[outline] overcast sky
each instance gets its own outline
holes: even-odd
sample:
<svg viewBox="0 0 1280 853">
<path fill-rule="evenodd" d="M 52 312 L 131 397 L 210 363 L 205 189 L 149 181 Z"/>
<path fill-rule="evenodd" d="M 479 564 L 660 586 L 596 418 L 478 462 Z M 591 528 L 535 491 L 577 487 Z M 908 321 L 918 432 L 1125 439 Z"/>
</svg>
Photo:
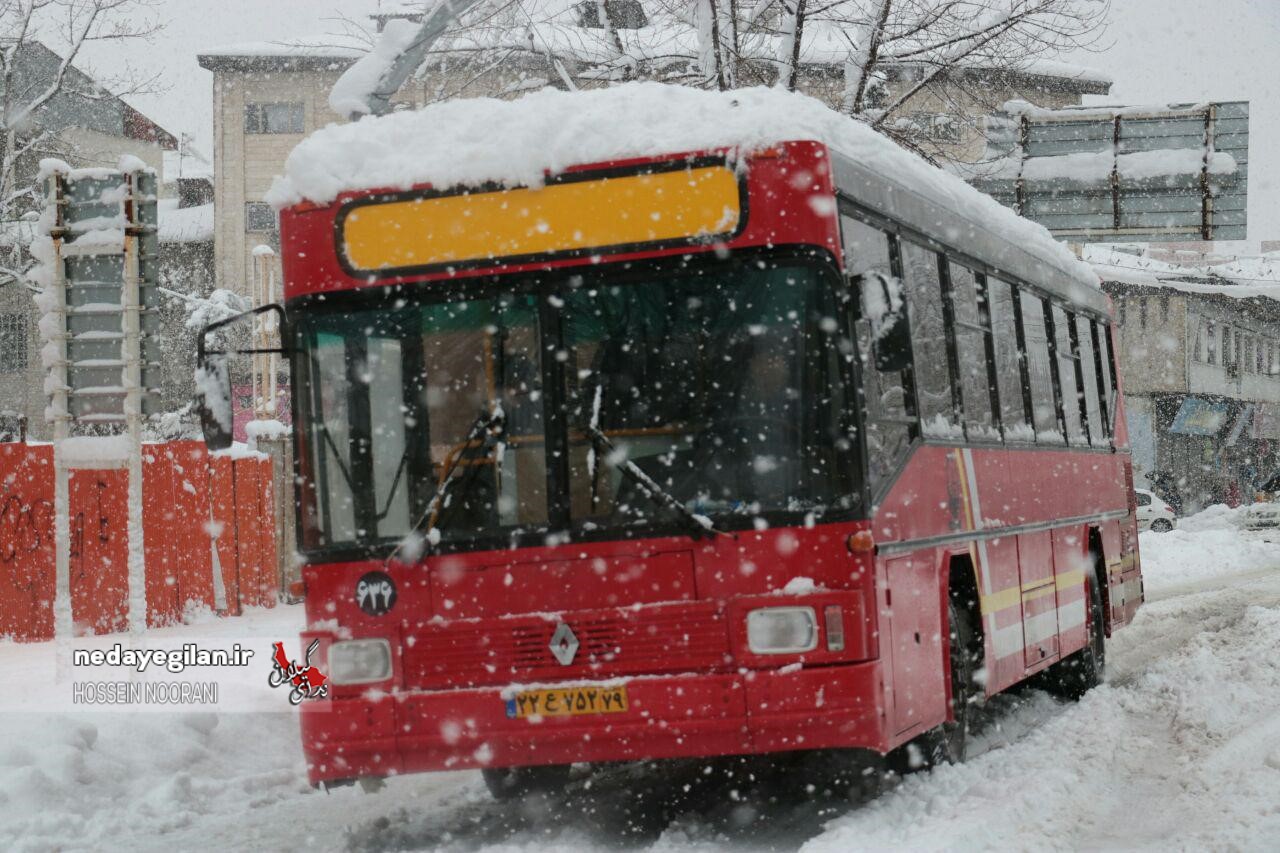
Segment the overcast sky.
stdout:
<svg viewBox="0 0 1280 853">
<path fill-rule="evenodd" d="M 1069 58 L 1110 73 L 1115 81 L 1111 98 L 1091 100 L 1110 103 L 1135 103 L 1247 99 L 1251 104 L 1249 240 L 1280 239 L 1280 205 L 1273 203 L 1280 177 L 1280 70 L 1280 0 L 1113 0 L 1112 23 L 1104 39 L 1106 51 Z M 195 58 L 200 51 L 226 43 L 280 39 L 335 31 L 334 16 L 361 17 L 378 8 L 378 0 L 159 0 L 155 9 L 168 26 L 152 44 L 123 49 L 117 46 L 97 49 L 87 57 L 94 66 L 114 70 L 125 60 L 150 73 L 162 72 L 170 87 L 164 92 L 132 98 L 133 104 L 173 133 L 191 132 L 202 150 L 211 156 L 212 118 L 212 74 L 199 68 Z"/>
</svg>

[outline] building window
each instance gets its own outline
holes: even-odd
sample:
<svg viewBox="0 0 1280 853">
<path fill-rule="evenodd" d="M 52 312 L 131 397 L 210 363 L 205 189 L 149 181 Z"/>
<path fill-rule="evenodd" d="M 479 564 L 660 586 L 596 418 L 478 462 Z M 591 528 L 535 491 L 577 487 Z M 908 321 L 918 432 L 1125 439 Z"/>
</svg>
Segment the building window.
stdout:
<svg viewBox="0 0 1280 853">
<path fill-rule="evenodd" d="M 1264 347 L 1264 343 L 1262 337 L 1255 340 L 1256 346 L 1255 353 L 1256 373 L 1265 375 L 1269 372 Z"/>
<path fill-rule="evenodd" d="M 1160 320 L 1162 324 L 1167 324 L 1169 317 L 1169 298 L 1163 295 L 1158 299 L 1160 307 Z"/>
<path fill-rule="evenodd" d="M 28 335 L 27 316 L 22 313 L 0 313 L 0 374 L 18 372 L 26 369 L 28 365 Z"/>
<path fill-rule="evenodd" d="M 1206 363 L 1210 365 L 1216 364 L 1216 356 L 1217 352 L 1215 336 L 1215 324 L 1212 322 L 1206 322 Z"/>
<path fill-rule="evenodd" d="M 1198 318 L 1196 320 L 1193 345 L 1192 360 L 1195 362 L 1203 362 L 1203 321 Z"/>
<path fill-rule="evenodd" d="M 1230 365 L 1232 361 L 1232 354 L 1233 336 L 1231 326 L 1224 325 L 1222 330 L 1223 334 L 1222 339 L 1222 366 L 1226 367 Z"/>
<path fill-rule="evenodd" d="M 1138 299 L 1139 305 L 1139 325 L 1142 330 L 1146 330 L 1148 323 L 1148 300 L 1145 296 Z"/>
<path fill-rule="evenodd" d="M 270 204 L 263 202 L 247 202 L 245 206 L 245 232 L 274 232 L 278 230 L 277 220 L 275 212 Z"/>
<path fill-rule="evenodd" d="M 290 103 L 271 103 L 261 104 L 251 103 L 245 105 L 245 134 L 287 134 L 304 132 L 304 106 L 300 101 Z"/>
<path fill-rule="evenodd" d="M 960 124 L 955 116 L 941 113 L 921 112 L 914 112 L 901 117 L 896 123 L 897 129 L 903 131 L 912 136 L 943 142 L 958 143 L 961 138 Z"/>
</svg>

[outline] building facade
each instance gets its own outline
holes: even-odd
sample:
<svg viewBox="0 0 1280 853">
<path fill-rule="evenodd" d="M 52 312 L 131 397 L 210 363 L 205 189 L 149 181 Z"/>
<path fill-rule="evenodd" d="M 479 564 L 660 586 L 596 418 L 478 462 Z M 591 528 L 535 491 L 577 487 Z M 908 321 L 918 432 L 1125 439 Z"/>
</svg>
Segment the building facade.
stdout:
<svg viewBox="0 0 1280 853">
<path fill-rule="evenodd" d="M 1176 278 L 1103 271 L 1105 289 L 1113 298 L 1126 407 L 1136 480 L 1147 483 L 1185 513 L 1215 503 L 1249 501 L 1280 467 L 1280 303 L 1268 296 L 1248 295 L 1251 289 L 1213 276 L 1186 274 Z"/>
</svg>

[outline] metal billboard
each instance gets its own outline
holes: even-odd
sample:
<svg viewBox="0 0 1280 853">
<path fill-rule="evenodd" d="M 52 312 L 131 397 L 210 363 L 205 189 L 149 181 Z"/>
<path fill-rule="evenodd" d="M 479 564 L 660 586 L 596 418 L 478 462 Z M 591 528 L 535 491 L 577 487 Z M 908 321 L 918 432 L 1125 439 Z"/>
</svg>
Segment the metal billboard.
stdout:
<svg viewBox="0 0 1280 853">
<path fill-rule="evenodd" d="M 66 360 L 55 367 L 65 370 L 65 379 L 54 384 L 67 393 L 66 412 L 79 423 L 125 421 L 128 390 L 134 383 L 127 374 L 136 362 L 142 414 L 157 410 L 160 365 L 157 335 L 159 331 L 157 207 L 155 174 L 143 168 L 129 173 L 96 168 L 52 175 L 49 196 L 54 207 L 55 287 L 60 287 L 64 303 Z"/>
<path fill-rule="evenodd" d="M 1045 226 L 1057 237 L 1074 242 L 1241 240 L 1246 238 L 1249 106 L 1247 101 L 1153 107 L 1088 107 L 1044 110 L 1017 103 L 1007 105 L 1007 111 L 988 119 L 988 153 L 983 162 L 966 168 L 971 183 L 1024 216 Z"/>
</svg>

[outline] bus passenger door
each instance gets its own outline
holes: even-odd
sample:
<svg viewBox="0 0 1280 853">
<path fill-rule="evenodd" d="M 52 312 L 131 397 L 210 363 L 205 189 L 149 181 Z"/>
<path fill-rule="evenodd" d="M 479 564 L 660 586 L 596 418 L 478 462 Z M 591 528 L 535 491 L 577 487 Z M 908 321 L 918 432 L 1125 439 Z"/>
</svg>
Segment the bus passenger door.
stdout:
<svg viewBox="0 0 1280 853">
<path fill-rule="evenodd" d="M 1058 631 L 1056 593 L 1051 532 L 1024 533 L 1018 536 L 1025 665 L 1029 669 L 1058 654 Z"/>
<path fill-rule="evenodd" d="M 919 725 L 934 726 L 946 716 L 946 687 L 943 663 L 942 624 L 940 589 L 935 554 L 929 551 L 886 560 L 886 611 L 891 655 L 894 732 L 900 733 Z"/>
</svg>

